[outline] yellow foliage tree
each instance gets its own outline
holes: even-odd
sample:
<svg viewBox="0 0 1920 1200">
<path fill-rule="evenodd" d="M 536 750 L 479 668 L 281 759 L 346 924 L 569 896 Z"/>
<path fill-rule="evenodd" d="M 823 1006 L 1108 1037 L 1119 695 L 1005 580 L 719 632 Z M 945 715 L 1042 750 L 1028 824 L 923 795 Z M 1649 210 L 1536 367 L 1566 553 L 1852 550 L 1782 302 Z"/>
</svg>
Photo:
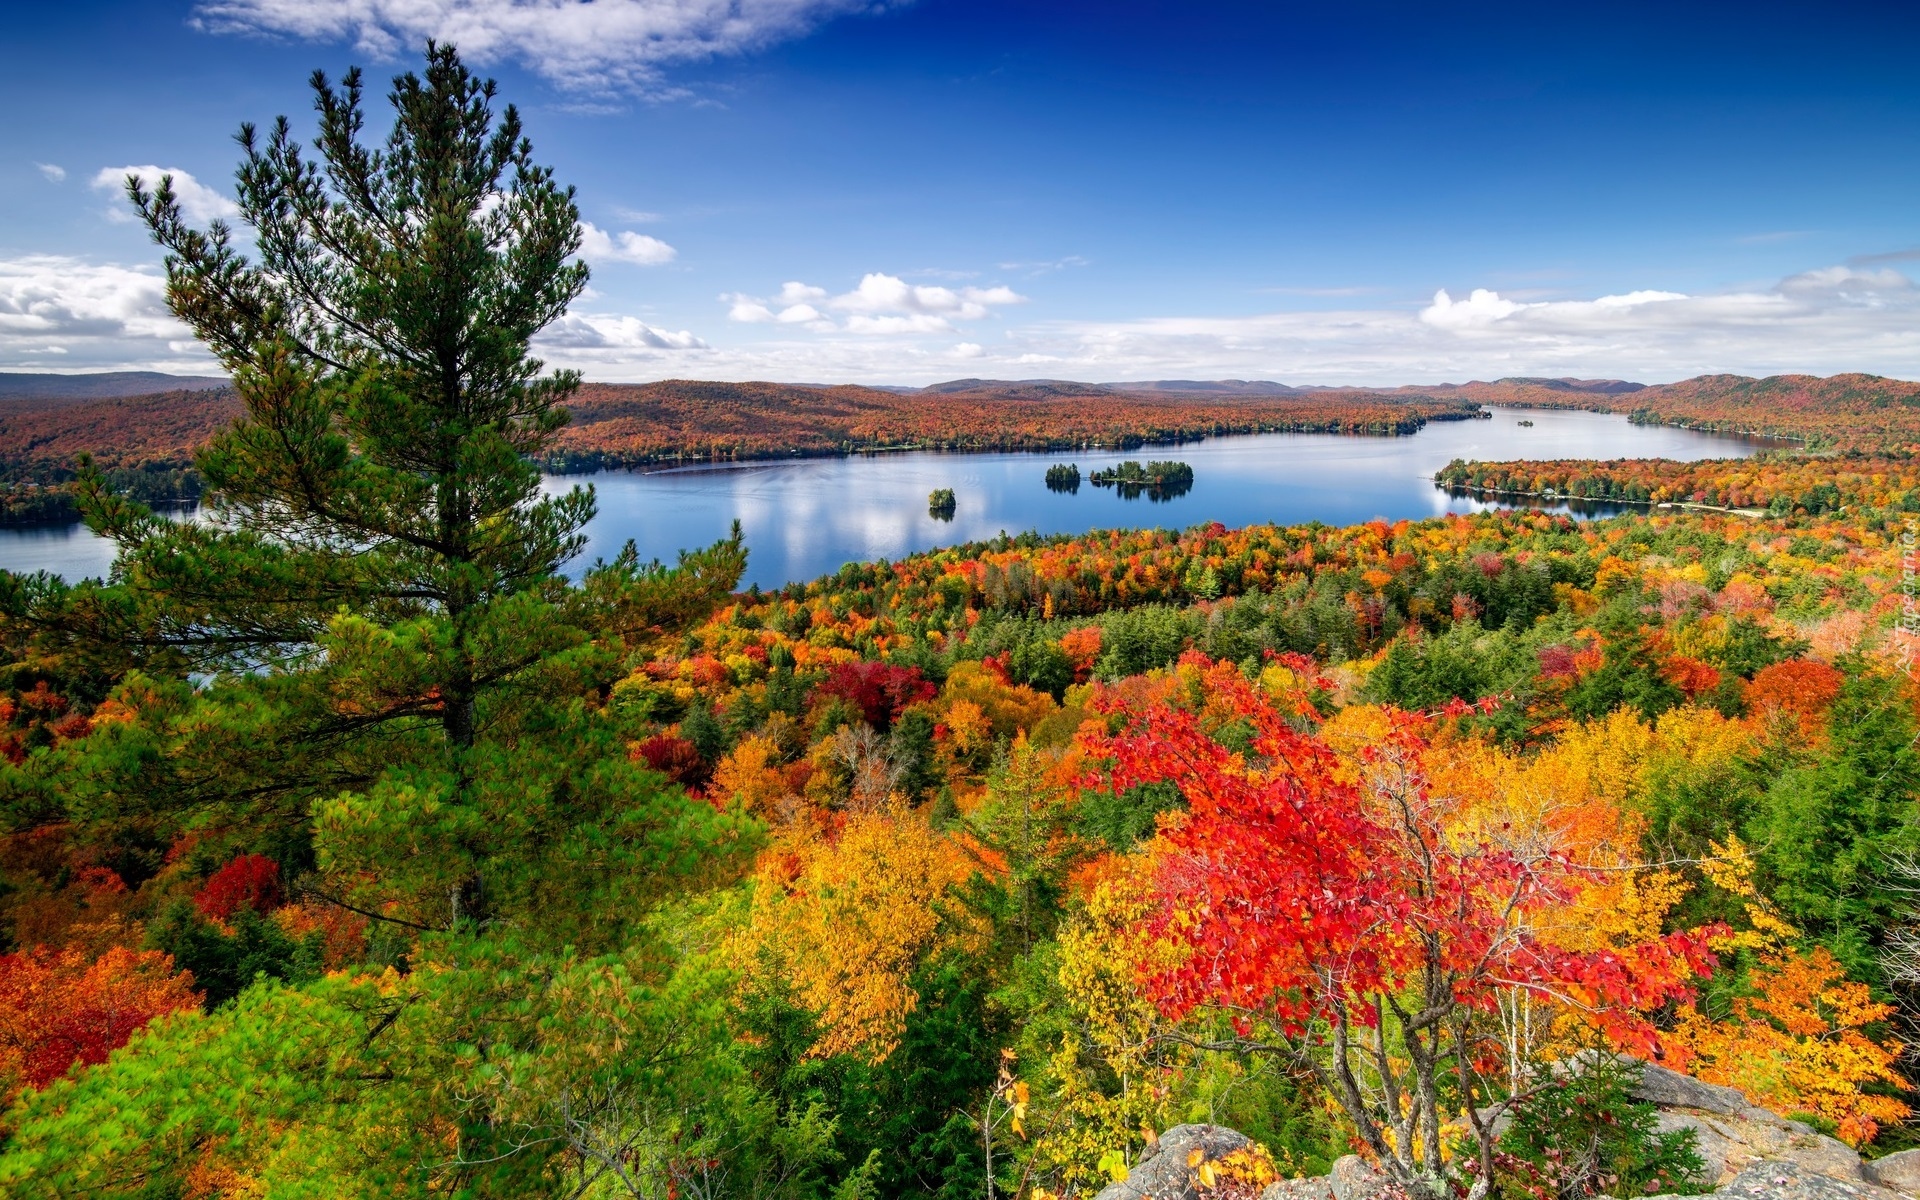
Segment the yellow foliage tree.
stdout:
<svg viewBox="0 0 1920 1200">
<path fill-rule="evenodd" d="M 1173 966 L 1167 957 L 1180 951 L 1148 933 L 1148 919 L 1157 906 L 1149 860 L 1142 854 L 1122 860 L 1117 873 L 1094 889 L 1080 918 L 1061 932 L 1059 982 L 1069 1007 L 1069 1020 L 1049 1063 L 1049 1114 L 1032 1150 L 1035 1173 L 1060 1185 L 1094 1189 L 1123 1176 L 1152 1129 L 1164 1128 L 1170 1116 L 1170 1090 L 1159 1077 L 1161 1047 L 1155 1041 L 1163 1023 L 1155 1006 L 1143 993 L 1137 981 L 1149 971 Z"/>
<path fill-rule="evenodd" d="M 781 758 L 779 747 L 770 739 L 758 735 L 745 738 L 716 764 L 709 791 L 715 798 L 737 804 L 759 817 L 775 816 L 791 793 L 786 774 L 777 765 Z"/>
<path fill-rule="evenodd" d="M 963 917 L 944 915 L 938 900 L 974 869 L 970 861 L 914 811 L 892 810 L 851 814 L 835 839 L 802 834 L 772 848 L 763 858 L 749 924 L 734 939 L 733 956 L 751 986 L 784 979 L 797 1002 L 817 1016 L 820 1033 L 810 1053 L 819 1057 L 850 1053 L 878 1063 L 891 1053 L 918 998 L 909 983 L 914 969 L 938 948 L 981 933 L 972 926 L 955 925 Z"/>
</svg>

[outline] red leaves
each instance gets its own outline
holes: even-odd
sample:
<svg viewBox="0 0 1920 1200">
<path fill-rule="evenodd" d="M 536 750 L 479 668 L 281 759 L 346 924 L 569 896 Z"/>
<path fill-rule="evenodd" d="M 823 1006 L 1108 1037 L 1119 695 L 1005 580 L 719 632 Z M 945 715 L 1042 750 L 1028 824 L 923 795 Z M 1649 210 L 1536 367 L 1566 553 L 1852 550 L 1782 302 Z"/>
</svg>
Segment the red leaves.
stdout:
<svg viewBox="0 0 1920 1200">
<path fill-rule="evenodd" d="M 1324 1003 L 1317 972 L 1332 962 L 1363 986 L 1379 983 L 1393 965 L 1370 936 L 1394 902 L 1370 860 L 1380 833 L 1362 810 L 1357 791 L 1334 778 L 1335 757 L 1324 744 L 1301 735 L 1229 665 L 1206 675 L 1209 706 L 1224 704 L 1254 725 L 1253 749 L 1266 763 L 1254 770 L 1206 734 L 1195 714 L 1160 702 L 1150 704 L 1119 737 L 1088 736 L 1088 752 L 1112 757 L 1111 786 L 1120 791 L 1144 783 L 1174 781 L 1189 800 L 1190 817 L 1164 832 L 1158 931 L 1196 949 L 1179 967 L 1152 982 L 1159 1001 L 1171 1015 L 1181 1015 L 1204 1003 L 1261 1011 L 1292 1027 L 1302 1024 Z"/>
<path fill-rule="evenodd" d="M 662 732 L 638 743 L 630 753 L 634 761 L 644 761 L 648 767 L 665 775 L 671 780 L 684 786 L 695 786 L 704 782 L 710 772 L 697 747 L 690 741 L 674 734 Z"/>
<path fill-rule="evenodd" d="M 64 1074 L 73 1063 L 98 1064 L 154 1017 L 199 1006 L 189 973 L 174 973 L 172 957 L 157 951 L 137 951 L 118 946 L 93 960 L 77 949 L 58 950 L 43 946 L 26 952 L 0 956 L 0 1102 L 6 1101 L 19 1086 L 42 1087 Z"/>
<path fill-rule="evenodd" d="M 914 703 L 932 699 L 938 691 L 916 667 L 894 665 L 878 661 L 838 664 L 816 690 L 817 694 L 842 697 L 859 710 L 868 724 L 884 733 L 906 707 Z"/>
<path fill-rule="evenodd" d="M 1177 783 L 1189 802 L 1190 816 L 1165 828 L 1156 846 L 1161 904 L 1155 931 L 1191 951 L 1146 984 L 1165 1012 L 1176 1019 L 1203 1005 L 1264 1017 L 1297 1034 L 1315 1017 L 1339 1011 L 1356 1024 L 1373 1022 L 1372 998 L 1401 991 L 1422 978 L 1439 980 L 1465 1008 L 1486 1010 L 1506 988 L 1530 991 L 1583 1010 L 1624 1043 L 1644 1045 L 1651 1031 L 1639 1014 L 1679 995 L 1714 963 L 1703 933 L 1678 935 L 1626 950 L 1570 951 L 1544 940 L 1533 918 L 1569 901 L 1588 875 L 1557 854 L 1524 858 L 1508 850 L 1460 840 L 1446 823 L 1457 801 L 1431 793 L 1423 771 L 1429 717 L 1393 712 L 1391 730 L 1363 752 L 1358 784 L 1323 741 L 1294 729 L 1271 700 L 1231 667 L 1190 655 L 1181 665 L 1203 669 L 1204 713 L 1232 712 L 1254 729 L 1248 754 L 1233 754 L 1208 734 L 1201 714 L 1160 698 L 1141 707 L 1118 736 L 1086 735 L 1086 750 L 1111 759 L 1109 786 L 1119 789 L 1161 780 Z M 1115 692 L 1095 701 L 1101 711 L 1119 710 Z"/>
<path fill-rule="evenodd" d="M 244 907 L 263 913 L 279 905 L 282 899 L 278 864 L 270 858 L 250 854 L 237 857 L 214 873 L 194 896 L 194 902 L 202 914 L 212 919 L 226 920 Z"/>
</svg>

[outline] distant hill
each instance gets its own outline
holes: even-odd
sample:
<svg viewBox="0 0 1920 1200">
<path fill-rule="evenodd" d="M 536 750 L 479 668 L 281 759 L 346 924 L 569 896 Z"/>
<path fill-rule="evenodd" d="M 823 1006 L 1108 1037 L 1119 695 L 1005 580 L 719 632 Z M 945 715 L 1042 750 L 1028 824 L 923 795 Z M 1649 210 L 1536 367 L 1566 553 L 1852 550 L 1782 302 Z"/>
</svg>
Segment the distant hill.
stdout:
<svg viewBox="0 0 1920 1200">
<path fill-rule="evenodd" d="M 1772 435 L 1844 450 L 1920 449 L 1920 384 L 1855 374 L 1830 377 L 1717 375 L 1650 387 L 1621 381 L 1518 378 L 1390 389 L 1312 388 L 1257 381 L 1153 381 L 1149 384 L 1098 385 L 1056 380 L 958 380 L 913 391 L 867 387 L 673 380 L 641 385 L 588 384 L 580 390 L 549 465 L 565 470 L 652 462 L 834 453 L 911 446 L 956 450 L 1069 449 L 1084 446 L 1127 446 L 1256 431 L 1411 433 L 1430 420 L 1464 419 L 1490 404 L 1621 412 L 1642 423 Z M 182 469 L 194 451 L 242 410 L 233 389 L 204 380 L 142 395 L 85 395 L 142 374 L 102 376 L 0 376 L 0 480 L 54 481 L 69 476 L 76 454 L 89 451 L 107 468 Z M 6 398 L 8 380 L 59 380 L 70 392 Z"/>
<path fill-rule="evenodd" d="M 1055 380 L 1006 381 L 960 380 L 910 393 L 860 386 L 820 387 L 767 383 L 728 383 L 676 380 L 644 385 L 586 384 L 570 405 L 573 421 L 560 433 L 556 464 L 572 468 L 645 462 L 687 454 L 699 457 L 759 457 L 795 453 L 831 453 L 907 445 L 954 450 L 1067 449 L 1086 445 L 1129 446 L 1231 433 L 1274 431 L 1412 432 L 1431 419 L 1465 419 L 1476 412 L 1472 401 L 1389 395 L 1234 397 L 1131 394 L 1107 387 Z"/>
<path fill-rule="evenodd" d="M 928 385 L 916 390 L 920 395 L 991 395 L 1007 398 L 1029 399 L 1111 394 L 1120 389 L 1116 386 L 1047 379 L 1008 381 L 969 378 Z"/>
<path fill-rule="evenodd" d="M 0 474 L 10 479 L 26 476 L 50 477 L 71 468 L 74 457 L 83 451 L 95 455 L 103 467 L 189 466 L 194 451 L 241 412 L 240 400 L 230 387 L 182 389 L 133 396 L 83 397 L 43 397 L 0 405 Z"/>
<path fill-rule="evenodd" d="M 174 375 L 160 372 L 136 371 L 74 374 L 0 372 L 0 403 L 11 401 L 43 401 L 68 402 L 169 392 L 209 390 L 227 386 L 228 380 L 219 377 Z"/>
<path fill-rule="evenodd" d="M 1125 382 L 1108 385 L 1116 390 L 1135 392 L 1167 392 L 1185 394 L 1208 394 L 1268 396 L 1275 395 L 1295 395 L 1324 389 L 1296 387 L 1270 381 L 1226 380 L 1162 380 Z"/>
<path fill-rule="evenodd" d="M 1381 388 L 1345 385 L 1292 385 L 1266 380 L 1198 380 L 1182 379 L 1123 381 L 1102 384 L 1046 379 L 1012 381 L 977 379 L 961 379 L 915 389 L 887 388 L 883 390 L 929 394 L 994 394 L 1006 396 L 1075 395 L 1118 393 L 1194 396 L 1294 396 L 1362 393 L 1393 395 L 1468 393 L 1516 395 L 1540 391 L 1570 394 L 1617 395 L 1641 390 L 1648 385 L 1621 380 L 1529 377 L 1510 377 L 1491 382 L 1473 381 L 1463 384 L 1408 385 Z"/>
<path fill-rule="evenodd" d="M 1590 379 L 1523 377 L 1506 377 L 1495 382 L 1501 384 L 1520 385 L 1562 391 L 1584 393 L 1622 394 L 1645 390 L 1649 385 L 1615 379 Z"/>
</svg>

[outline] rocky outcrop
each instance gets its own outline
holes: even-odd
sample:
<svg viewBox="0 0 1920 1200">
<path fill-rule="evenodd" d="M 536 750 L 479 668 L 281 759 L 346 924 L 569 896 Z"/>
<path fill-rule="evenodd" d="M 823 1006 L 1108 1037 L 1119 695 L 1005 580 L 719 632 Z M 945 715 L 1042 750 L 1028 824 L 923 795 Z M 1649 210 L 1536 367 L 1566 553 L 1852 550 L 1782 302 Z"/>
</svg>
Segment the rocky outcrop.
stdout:
<svg viewBox="0 0 1920 1200">
<path fill-rule="evenodd" d="M 1860 1155 L 1842 1142 L 1752 1104 L 1736 1089 L 1709 1084 L 1659 1066 L 1648 1064 L 1633 1095 L 1660 1108 L 1659 1129 L 1663 1132 L 1683 1129 L 1692 1130 L 1711 1179 L 1723 1189 L 1754 1166 L 1770 1162 L 1794 1164 L 1802 1172 L 1862 1186 L 1875 1183 Z"/>
<path fill-rule="evenodd" d="M 1905 1196 L 1920 1198 L 1920 1149 L 1910 1149 L 1885 1156 L 1866 1164 L 1866 1172 L 1872 1180 Z"/>
<path fill-rule="evenodd" d="M 1201 1192 L 1195 1169 L 1200 1163 L 1221 1159 L 1249 1145 L 1249 1139 L 1235 1130 L 1216 1125 L 1191 1124 L 1176 1126 L 1162 1133 L 1131 1170 L 1127 1178 L 1102 1189 L 1095 1200 L 1200 1200 Z M 1193 1157 L 1196 1150 L 1202 1152 L 1198 1158 Z"/>
<path fill-rule="evenodd" d="M 1657 1106 L 1660 1131 L 1690 1129 L 1719 1196 L 1735 1200 L 1920 1200 L 1920 1150 L 1903 1151 L 1869 1163 L 1845 1143 L 1752 1104 L 1736 1089 L 1709 1084 L 1656 1065 L 1646 1065 L 1634 1095 Z M 1248 1139 L 1233 1130 L 1211 1125 L 1183 1125 L 1167 1131 L 1124 1181 L 1103 1189 L 1095 1200 L 1203 1200 L 1194 1169 L 1201 1162 L 1220 1159 L 1249 1144 Z M 1328 1176 L 1279 1181 L 1266 1187 L 1261 1200 L 1393 1200 L 1401 1194 L 1386 1177 L 1356 1155 L 1339 1159 Z"/>
<path fill-rule="evenodd" d="M 1898 1193 L 1868 1181 L 1839 1179 L 1807 1168 L 1794 1161 L 1766 1161 L 1753 1164 L 1740 1172 L 1712 1195 L 1725 1200 L 1899 1200 Z M 1657 1196 L 1649 1200 L 1681 1200 L 1676 1196 Z"/>
</svg>

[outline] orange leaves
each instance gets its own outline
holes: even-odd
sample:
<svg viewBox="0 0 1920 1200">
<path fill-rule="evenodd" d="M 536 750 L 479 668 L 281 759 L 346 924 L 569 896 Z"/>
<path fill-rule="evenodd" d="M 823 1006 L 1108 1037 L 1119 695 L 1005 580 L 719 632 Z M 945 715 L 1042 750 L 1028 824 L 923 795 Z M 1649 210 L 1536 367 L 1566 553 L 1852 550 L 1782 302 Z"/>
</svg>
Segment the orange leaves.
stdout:
<svg viewBox="0 0 1920 1200">
<path fill-rule="evenodd" d="M 1892 1016 L 1893 1006 L 1874 1002 L 1866 985 L 1845 981 L 1844 970 L 1824 947 L 1804 954 L 1789 952 L 1769 957 L 1751 979 L 1756 995 L 1735 1000 L 1729 1018 L 1714 1022 L 1689 1006 L 1676 1030 L 1661 1039 L 1668 1058 L 1706 1081 L 1737 1087 L 1759 1103 L 1780 1112 L 1813 1111 L 1837 1122 L 1839 1137 L 1857 1146 L 1871 1141 L 1881 1124 L 1904 1119 L 1911 1110 L 1899 1100 L 1862 1091 L 1865 1084 L 1885 1084 L 1902 1089 L 1912 1086 L 1895 1069 L 1903 1048 L 1899 1041 L 1876 1042 L 1862 1030 Z"/>
<path fill-rule="evenodd" d="M 778 746 L 769 739 L 761 736 L 751 736 L 741 740 L 715 767 L 708 791 L 716 803 L 735 804 L 764 819 L 779 816 L 783 803 L 792 795 L 789 773 L 781 764 L 782 757 Z"/>
<path fill-rule="evenodd" d="M 113 947 L 95 959 L 79 949 L 38 948 L 0 957 L 0 1096 L 9 1099 L 22 1087 L 41 1088 L 64 1073 L 73 1063 L 98 1064 L 152 1019 L 167 1013 L 197 1008 L 201 998 L 192 988 L 191 975 L 174 972 L 173 959 L 164 953 Z"/>
</svg>

